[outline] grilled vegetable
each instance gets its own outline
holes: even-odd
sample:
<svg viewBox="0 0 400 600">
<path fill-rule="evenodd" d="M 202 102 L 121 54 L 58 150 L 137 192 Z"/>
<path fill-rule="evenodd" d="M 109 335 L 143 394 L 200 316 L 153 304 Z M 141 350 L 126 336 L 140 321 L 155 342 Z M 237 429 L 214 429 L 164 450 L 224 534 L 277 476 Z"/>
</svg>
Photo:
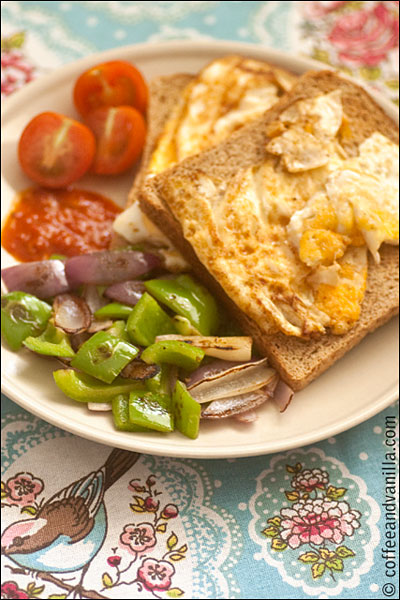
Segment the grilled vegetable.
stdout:
<svg viewBox="0 0 400 600">
<path fill-rule="evenodd" d="M 1 300 L 1 332 L 3 337 L 11 349 L 15 351 L 20 349 L 24 340 L 29 336 L 38 336 L 44 331 L 51 314 L 51 306 L 32 295 L 24 292 L 14 291 L 3 296 Z"/>
<path fill-rule="evenodd" d="M 157 335 L 160 335 L 175 332 L 175 328 L 170 318 L 154 299 L 149 294 L 145 293 L 133 309 L 128 319 L 127 326 L 128 334 L 133 343 L 145 346 L 153 344 Z"/>
<path fill-rule="evenodd" d="M 150 363 L 161 364 L 165 363 L 175 365 L 189 371 L 191 371 L 197 368 L 201 362 L 204 356 L 204 351 L 189 345 L 183 342 L 168 340 L 164 342 L 157 342 L 145 349 L 140 358 L 145 362 Z"/>
<path fill-rule="evenodd" d="M 53 373 L 54 380 L 59 388 L 70 398 L 79 402 L 110 402 L 116 395 L 127 393 L 140 387 L 138 383 L 128 379 L 116 378 L 112 384 L 106 384 L 84 373 L 79 373 L 73 369 L 60 369 Z"/>
<path fill-rule="evenodd" d="M 174 279 L 156 279 L 145 282 L 145 286 L 148 292 L 152 294 L 158 301 L 164 304 L 174 312 L 188 319 L 193 326 L 203 335 L 210 335 L 216 331 L 218 324 L 218 316 L 216 304 L 214 298 L 203 288 L 194 282 L 190 276 L 186 275 Z"/>
<path fill-rule="evenodd" d="M 71 362 L 71 366 L 97 378 L 107 383 L 111 383 L 128 363 L 138 354 L 138 349 L 134 346 L 104 331 L 100 331 L 95 334 L 84 343 L 79 349 L 76 355 Z"/>
</svg>

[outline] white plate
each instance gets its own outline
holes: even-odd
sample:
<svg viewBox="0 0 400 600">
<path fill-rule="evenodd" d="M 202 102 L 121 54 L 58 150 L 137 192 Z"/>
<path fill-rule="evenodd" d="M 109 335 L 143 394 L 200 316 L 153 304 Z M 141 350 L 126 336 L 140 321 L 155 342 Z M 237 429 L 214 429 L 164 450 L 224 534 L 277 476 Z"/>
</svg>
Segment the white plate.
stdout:
<svg viewBox="0 0 400 600">
<path fill-rule="evenodd" d="M 350 428 L 371 417 L 392 403 L 398 395 L 397 352 L 397 321 L 393 320 L 364 340 L 323 375 L 296 396 L 289 410 L 281 416 L 272 404 L 266 404 L 260 411 L 259 419 L 251 426 L 228 420 L 220 423 L 202 422 L 199 438 L 193 442 L 179 434 L 137 434 L 115 431 L 110 413 L 91 413 L 83 405 L 68 399 L 59 391 L 52 379 L 53 362 L 22 351 L 16 354 L 2 348 L 2 387 L 5 394 L 32 413 L 64 429 L 86 438 L 109 445 L 154 454 L 198 458 L 224 458 L 259 455 L 301 446 L 326 438 Z M 300 74 L 306 70 L 323 68 L 321 63 L 253 45 L 227 42 L 190 42 L 144 44 L 121 48 L 96 54 L 64 67 L 28 85 L 4 102 L 2 144 L 2 205 L 3 215 L 7 214 L 15 192 L 29 186 L 30 182 L 22 175 L 16 160 L 16 145 L 23 127 L 34 115 L 45 110 L 53 110 L 74 116 L 71 97 L 74 80 L 84 70 L 94 64 L 113 59 L 123 59 L 134 62 L 149 80 L 153 76 L 184 72 L 195 73 L 204 65 L 219 56 L 235 53 L 269 61 Z M 131 175 L 113 179 L 85 178 L 78 185 L 101 192 L 123 205 L 132 180 Z M 389 115 L 396 120 L 396 109 L 386 100 L 377 98 Z M 14 260 L 3 251 L 3 266 L 14 264 Z"/>
</svg>

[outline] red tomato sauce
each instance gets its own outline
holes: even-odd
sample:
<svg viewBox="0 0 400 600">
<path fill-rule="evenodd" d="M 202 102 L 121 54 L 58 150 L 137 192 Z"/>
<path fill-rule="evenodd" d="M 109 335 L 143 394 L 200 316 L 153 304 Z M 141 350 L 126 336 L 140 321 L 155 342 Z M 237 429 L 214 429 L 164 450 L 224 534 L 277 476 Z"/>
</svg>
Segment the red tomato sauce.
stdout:
<svg viewBox="0 0 400 600">
<path fill-rule="evenodd" d="M 96 193 L 85 190 L 74 189 L 68 190 L 52 190 L 41 188 L 30 188 L 19 193 L 11 211 L 7 217 L 2 232 L 2 245 L 13 257 L 22 262 L 34 261 L 47 259 L 53 254 L 61 254 L 68 257 L 93 251 L 107 249 L 111 241 L 113 220 L 123 210 L 108 199 Z"/>
</svg>

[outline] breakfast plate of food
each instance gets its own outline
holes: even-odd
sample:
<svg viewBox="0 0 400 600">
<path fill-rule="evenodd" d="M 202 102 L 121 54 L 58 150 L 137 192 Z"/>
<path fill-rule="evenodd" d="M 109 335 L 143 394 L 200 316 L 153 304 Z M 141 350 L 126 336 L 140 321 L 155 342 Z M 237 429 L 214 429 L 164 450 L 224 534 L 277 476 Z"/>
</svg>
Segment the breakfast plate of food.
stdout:
<svg viewBox="0 0 400 600">
<path fill-rule="evenodd" d="M 146 453 L 197 458 L 228 458 L 259 455 L 297 447 L 331 437 L 364 421 L 394 402 L 398 395 L 397 347 L 398 275 L 398 122 L 395 107 L 372 91 L 314 61 L 250 44 L 194 41 L 134 45 L 89 56 L 27 85 L 4 103 L 2 119 L 2 391 L 32 413 L 72 433 L 105 444 Z"/>
</svg>

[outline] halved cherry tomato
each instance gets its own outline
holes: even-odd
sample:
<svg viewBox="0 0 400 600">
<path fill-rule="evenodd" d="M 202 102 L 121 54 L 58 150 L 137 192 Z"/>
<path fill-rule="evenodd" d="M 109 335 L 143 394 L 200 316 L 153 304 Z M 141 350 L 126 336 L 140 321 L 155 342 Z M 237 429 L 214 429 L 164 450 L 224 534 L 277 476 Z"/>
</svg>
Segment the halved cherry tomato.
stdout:
<svg viewBox="0 0 400 600">
<path fill-rule="evenodd" d="M 129 168 L 137 159 L 140 155 L 145 141 L 146 127 L 142 114 L 130 106 L 119 106 L 117 107 L 102 107 L 89 114 L 86 121 L 96 136 L 97 146 L 96 154 L 92 167 L 94 173 L 102 175 L 113 175 L 121 173 Z"/>
<path fill-rule="evenodd" d="M 141 73 L 130 63 L 123 61 L 110 61 L 93 67 L 83 73 L 76 82 L 73 93 L 75 106 L 80 114 L 85 117 L 92 111 L 103 106 L 112 106 L 129 105 L 144 113 L 146 109 L 148 96 L 147 86 Z"/>
<path fill-rule="evenodd" d="M 54 188 L 64 187 L 80 178 L 89 168 L 95 155 L 96 144 L 94 135 L 88 127 L 70 118 L 60 114 L 51 112 L 44 112 L 33 118 L 25 128 L 19 141 L 18 154 L 20 164 L 24 172 L 34 181 L 45 187 Z"/>
</svg>

